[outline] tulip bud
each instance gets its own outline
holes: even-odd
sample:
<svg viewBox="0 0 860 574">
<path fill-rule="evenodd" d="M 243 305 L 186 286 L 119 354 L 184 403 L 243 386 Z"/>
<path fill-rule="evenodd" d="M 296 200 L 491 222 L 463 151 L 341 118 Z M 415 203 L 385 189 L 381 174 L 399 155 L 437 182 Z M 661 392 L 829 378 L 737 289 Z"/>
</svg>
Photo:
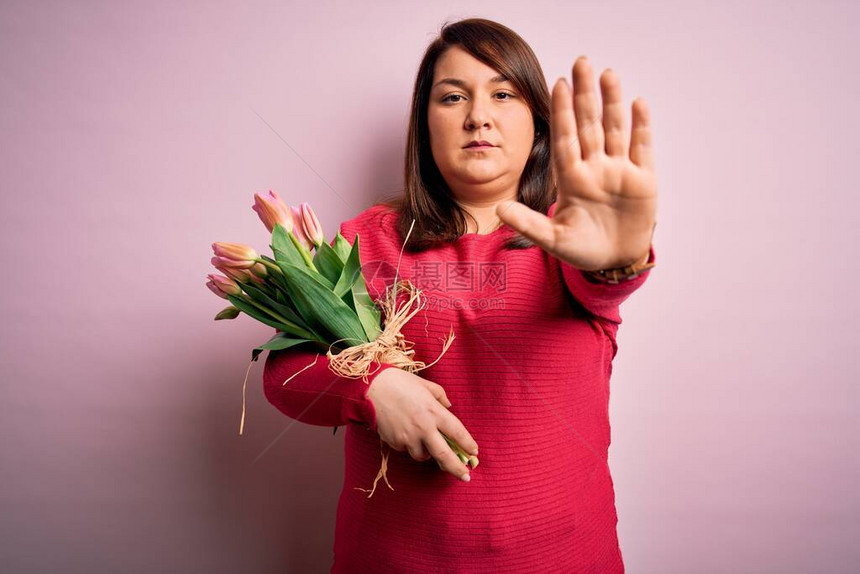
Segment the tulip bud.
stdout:
<svg viewBox="0 0 860 574">
<path fill-rule="evenodd" d="M 240 313 L 239 309 L 231 305 L 227 307 L 221 311 L 215 316 L 214 320 L 226 320 L 235 319 Z"/>
<path fill-rule="evenodd" d="M 303 228 L 308 239 L 318 248 L 325 240 L 324 234 L 318 218 L 308 202 L 303 202 L 300 207 Z"/>
<path fill-rule="evenodd" d="M 227 299 L 226 294 L 220 290 L 214 282 L 210 280 L 206 282 L 206 286 L 216 295 L 222 298 Z"/>
<path fill-rule="evenodd" d="M 287 205 L 283 202 L 275 191 L 269 190 L 266 195 L 255 194 L 255 203 L 251 208 L 256 212 L 267 229 L 271 234 L 276 224 L 280 224 L 287 232 L 292 231 L 293 227 L 293 219 Z"/>
<path fill-rule="evenodd" d="M 221 272 L 225 275 L 239 282 L 245 282 L 249 280 L 248 273 L 245 269 L 231 267 L 218 264 L 220 265 L 215 265 L 216 269 Z"/>
<path fill-rule="evenodd" d="M 206 275 L 211 280 L 207 282 L 207 286 L 217 295 L 226 299 L 228 294 L 236 296 L 243 294 L 239 286 L 233 279 L 219 275 L 213 274 Z"/>
<path fill-rule="evenodd" d="M 294 226 L 293 227 L 293 234 L 301 245 L 310 250 L 313 246 L 313 245 L 305 232 L 302 220 L 302 213 L 298 207 L 291 206 L 290 208 L 293 219 Z"/>
<path fill-rule="evenodd" d="M 213 250 L 216 256 L 212 261 L 215 266 L 221 265 L 227 267 L 233 267 L 246 269 L 253 266 L 258 258 L 258 255 L 254 249 L 244 244 L 221 242 L 212 243 Z"/>
<path fill-rule="evenodd" d="M 212 244 L 213 252 L 218 256 L 238 260 L 256 260 L 258 256 L 255 250 L 251 247 L 245 244 L 237 243 L 217 242 Z"/>
<path fill-rule="evenodd" d="M 254 278 L 263 279 L 268 276 L 268 271 L 266 267 L 263 263 L 258 262 L 254 266 L 250 268 L 250 274 L 252 279 Z"/>
</svg>

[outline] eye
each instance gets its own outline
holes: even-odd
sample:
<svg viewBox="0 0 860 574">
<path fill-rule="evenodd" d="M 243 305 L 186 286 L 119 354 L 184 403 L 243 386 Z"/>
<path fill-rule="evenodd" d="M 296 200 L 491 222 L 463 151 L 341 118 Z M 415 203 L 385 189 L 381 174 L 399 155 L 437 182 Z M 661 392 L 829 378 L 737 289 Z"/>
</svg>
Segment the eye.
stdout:
<svg viewBox="0 0 860 574">
<path fill-rule="evenodd" d="M 515 96 L 516 95 L 506 92 L 500 92 L 495 95 L 497 96 L 507 96 L 506 98 L 502 98 L 502 101 L 508 100 L 514 98 Z"/>
<path fill-rule="evenodd" d="M 442 103 L 451 101 L 453 103 L 458 103 L 456 102 L 460 100 L 454 101 L 450 100 L 450 98 L 461 98 L 463 97 L 457 94 L 451 94 L 441 99 Z"/>
</svg>

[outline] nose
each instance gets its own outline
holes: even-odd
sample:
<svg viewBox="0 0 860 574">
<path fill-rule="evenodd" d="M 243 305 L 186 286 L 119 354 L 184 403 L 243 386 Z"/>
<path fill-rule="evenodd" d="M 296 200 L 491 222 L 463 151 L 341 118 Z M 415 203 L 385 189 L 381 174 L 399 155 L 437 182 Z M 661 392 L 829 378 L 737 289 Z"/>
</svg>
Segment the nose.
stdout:
<svg viewBox="0 0 860 574">
<path fill-rule="evenodd" d="M 466 130 L 472 130 L 484 127 L 490 127 L 489 115 L 488 114 L 482 103 L 478 103 L 477 98 L 469 109 L 466 119 Z"/>
</svg>

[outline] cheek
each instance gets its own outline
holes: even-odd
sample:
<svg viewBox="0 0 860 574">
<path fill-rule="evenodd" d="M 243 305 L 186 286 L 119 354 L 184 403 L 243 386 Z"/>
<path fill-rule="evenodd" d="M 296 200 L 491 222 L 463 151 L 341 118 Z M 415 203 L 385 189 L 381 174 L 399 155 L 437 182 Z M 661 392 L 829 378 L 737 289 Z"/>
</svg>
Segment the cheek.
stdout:
<svg viewBox="0 0 860 574">
<path fill-rule="evenodd" d="M 533 119 L 529 111 L 526 107 L 524 110 L 518 110 L 509 117 L 509 132 L 505 139 L 514 145 L 512 147 L 515 151 L 517 156 L 528 156 L 534 143 L 534 128 Z"/>
<path fill-rule="evenodd" d="M 431 142 L 435 142 L 439 143 L 448 141 L 455 137 L 456 121 L 450 114 L 439 113 L 435 113 L 431 110 L 428 114 L 428 126 L 431 138 Z"/>
</svg>

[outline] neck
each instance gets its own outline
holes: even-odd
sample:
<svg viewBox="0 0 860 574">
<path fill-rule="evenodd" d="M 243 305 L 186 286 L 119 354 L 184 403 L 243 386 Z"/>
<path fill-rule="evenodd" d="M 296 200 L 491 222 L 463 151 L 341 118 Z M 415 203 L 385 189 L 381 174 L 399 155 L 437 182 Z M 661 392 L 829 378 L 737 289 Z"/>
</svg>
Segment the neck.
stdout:
<svg viewBox="0 0 860 574">
<path fill-rule="evenodd" d="M 504 201 L 515 201 L 517 197 L 516 188 L 493 193 L 477 192 L 455 193 L 454 201 L 473 218 L 467 217 L 467 228 L 466 233 L 474 233 L 485 234 L 490 233 L 501 225 L 501 221 L 495 212 L 498 204 Z"/>
</svg>

